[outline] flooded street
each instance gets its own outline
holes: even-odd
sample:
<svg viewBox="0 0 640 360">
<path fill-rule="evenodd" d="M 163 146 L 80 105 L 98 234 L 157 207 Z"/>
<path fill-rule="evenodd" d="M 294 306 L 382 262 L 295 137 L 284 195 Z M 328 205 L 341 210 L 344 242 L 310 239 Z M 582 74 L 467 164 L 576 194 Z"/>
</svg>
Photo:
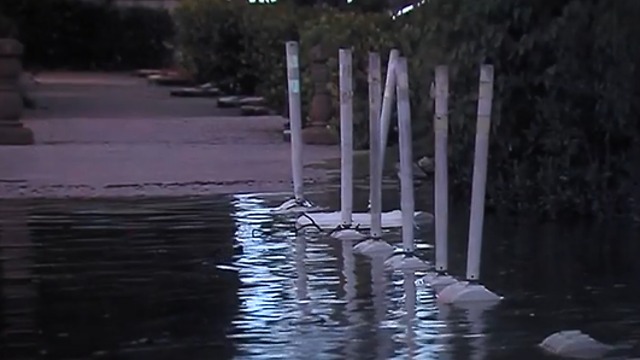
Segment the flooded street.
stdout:
<svg viewBox="0 0 640 360">
<path fill-rule="evenodd" d="M 270 215 L 268 210 L 282 202 L 283 196 L 238 195 L 213 197 L 80 200 L 13 200 L 0 202 L 1 225 L 0 252 L 1 267 L 0 348 L 2 359 L 225 359 L 547 359 L 536 345 L 552 332 L 577 328 L 606 343 L 620 346 L 616 360 L 640 356 L 640 276 L 638 230 L 629 224 L 553 226 L 517 224 L 512 220 L 487 217 L 482 272 L 483 283 L 506 299 L 492 308 L 456 308 L 437 304 L 432 289 L 417 282 L 421 274 L 390 273 L 382 269 L 382 260 L 371 261 L 353 254 L 352 244 L 313 234 L 297 235 L 289 220 Z M 467 214 L 452 211 L 450 251 L 452 274 L 464 274 Z M 421 228 L 416 233 L 421 258 L 433 260 L 433 229 Z M 385 238 L 395 245 L 400 242 L 399 232 L 389 232 Z M 355 198 L 360 207 L 366 203 L 366 193 L 360 192 Z M 385 200 L 387 208 L 398 207 L 391 197 Z"/>
</svg>

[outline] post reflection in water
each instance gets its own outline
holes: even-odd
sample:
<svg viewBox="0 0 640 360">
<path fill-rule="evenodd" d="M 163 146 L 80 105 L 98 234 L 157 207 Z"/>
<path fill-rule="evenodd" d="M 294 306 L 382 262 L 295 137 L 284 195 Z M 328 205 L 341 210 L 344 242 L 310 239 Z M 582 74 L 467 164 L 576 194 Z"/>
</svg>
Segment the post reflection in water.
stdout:
<svg viewBox="0 0 640 360">
<path fill-rule="evenodd" d="M 0 358 L 86 358 L 159 359 L 269 359 L 280 358 L 303 359 L 537 359 L 543 357 L 535 345 L 557 330 L 578 329 L 605 343 L 638 344 L 640 317 L 638 291 L 637 228 L 616 227 L 569 229 L 555 225 L 518 228 L 499 219 L 487 222 L 488 241 L 484 274 L 487 284 L 509 297 L 501 304 L 438 305 L 432 287 L 414 284 L 420 273 L 386 272 L 382 257 L 365 258 L 353 253 L 353 244 L 310 233 L 297 235 L 290 221 L 272 216 L 269 206 L 283 200 L 237 196 L 206 199 L 93 200 L 15 204 L 0 201 Z M 451 235 L 451 267 L 457 274 L 464 267 L 467 233 L 461 224 Z M 640 357 L 640 347 L 625 350 L 626 359 Z M 391 244 L 399 244 L 399 232 L 387 232 Z"/>
<path fill-rule="evenodd" d="M 36 326 L 33 302 L 36 300 L 37 290 L 32 278 L 34 257 L 32 245 L 27 224 L 28 212 L 22 207 L 0 206 L 0 256 L 3 285 L 2 291 L 2 337 L 0 341 L 0 348 L 5 348 L 5 356 L 35 356 L 34 339 Z"/>
<path fill-rule="evenodd" d="M 304 340 L 306 332 L 304 324 L 310 321 L 312 315 L 311 310 L 312 305 L 311 304 L 308 293 L 308 276 L 305 264 L 307 245 L 307 240 L 304 235 L 298 234 L 295 238 L 295 249 L 294 258 L 296 273 L 296 278 L 294 282 L 296 299 L 299 312 L 298 326 L 296 326 L 296 337 Z M 302 358 L 309 357 L 310 355 L 309 351 L 302 346 L 295 346 L 294 355 L 297 358 Z"/>
<path fill-rule="evenodd" d="M 295 239 L 295 264 L 297 276 L 295 282 L 295 287 L 296 297 L 301 311 L 301 315 L 305 318 L 310 315 L 310 302 L 308 296 L 308 277 L 305 265 L 307 242 L 306 238 L 302 235 L 297 235 Z"/>
<path fill-rule="evenodd" d="M 384 268 L 384 264 L 385 258 L 382 256 L 375 256 L 371 258 L 371 278 L 372 298 L 374 310 L 374 316 L 377 342 L 376 340 L 376 359 L 389 359 L 391 350 L 390 336 L 381 325 L 385 321 L 386 317 L 387 309 L 386 290 L 388 283 Z"/>
<path fill-rule="evenodd" d="M 438 304 L 438 318 L 446 324 L 445 331 L 450 334 L 455 334 L 453 340 L 456 346 L 451 347 L 457 349 L 468 349 L 469 353 L 464 353 L 448 354 L 445 358 L 461 358 L 473 360 L 477 360 L 488 359 L 487 343 L 485 319 L 485 313 L 499 304 L 487 301 L 487 303 L 475 303 L 452 305 Z M 467 344 L 462 343 L 467 342 Z"/>
<path fill-rule="evenodd" d="M 415 338 L 415 327 L 414 329 L 416 318 L 416 283 L 415 285 L 416 276 L 413 271 L 406 271 L 403 273 L 404 277 L 403 285 L 404 291 L 404 299 L 405 313 L 404 317 L 405 335 L 405 339 L 407 350 L 407 357 L 413 360 L 417 356 L 416 352 L 417 348 Z"/>
<path fill-rule="evenodd" d="M 343 240 L 341 243 L 342 246 L 343 274 L 345 281 L 343 289 L 345 292 L 346 307 L 347 333 L 347 338 L 352 339 L 357 339 L 357 327 L 360 322 L 357 309 L 356 268 L 355 259 L 353 249 L 354 244 L 353 240 Z M 358 357 L 358 341 L 348 341 L 345 347 L 345 356 L 349 359 L 354 359 Z"/>
</svg>

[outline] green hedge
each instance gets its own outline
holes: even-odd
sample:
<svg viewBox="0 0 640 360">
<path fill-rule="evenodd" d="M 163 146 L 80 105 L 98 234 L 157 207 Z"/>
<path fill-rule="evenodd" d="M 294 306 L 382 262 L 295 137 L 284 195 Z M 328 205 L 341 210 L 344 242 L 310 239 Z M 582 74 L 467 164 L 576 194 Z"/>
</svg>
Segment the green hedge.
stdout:
<svg viewBox="0 0 640 360">
<path fill-rule="evenodd" d="M 328 84 L 333 102 L 333 116 L 331 122 L 332 126 L 339 130 L 338 110 L 339 106 L 339 94 L 338 53 L 340 48 L 351 48 L 353 58 L 354 120 L 354 147 L 359 148 L 368 148 L 368 80 L 367 71 L 369 50 L 379 51 L 385 65 L 388 54 L 394 43 L 391 19 L 387 16 L 374 13 L 366 14 L 325 9 L 323 13 L 305 22 L 300 30 L 301 58 L 306 66 L 303 69 L 303 87 L 307 90 L 312 88 L 309 56 L 311 47 L 319 44 L 327 56 L 332 81 Z M 311 94 L 308 90 L 305 95 L 305 104 L 310 102 Z"/>
<path fill-rule="evenodd" d="M 224 80 L 230 88 L 266 95 L 277 107 L 285 103 L 284 41 L 294 39 L 300 40 L 303 64 L 303 112 L 308 113 L 310 79 L 308 49 L 319 43 L 327 49 L 333 78 L 330 89 L 334 95 L 334 123 L 337 127 L 337 49 L 342 46 L 354 47 L 356 97 L 355 102 L 355 144 L 360 147 L 368 146 L 367 113 L 366 57 L 369 50 L 380 51 L 385 64 L 389 49 L 395 45 L 409 60 L 410 82 L 416 156 L 432 153 L 431 130 L 433 107 L 429 92 L 435 65 L 449 64 L 451 80 L 450 115 L 450 170 L 454 196 L 469 199 L 475 129 L 479 64 L 491 62 L 496 68 L 494 112 L 491 136 L 487 198 L 489 207 L 516 213 L 533 212 L 544 216 L 607 215 L 630 213 L 637 195 L 637 173 L 631 160 L 638 156 L 640 103 L 636 62 L 640 54 L 640 44 L 629 40 L 636 31 L 640 2 L 633 0 L 555 0 L 541 1 L 519 0 L 431 0 L 393 22 L 386 13 L 362 13 L 318 7 L 295 7 L 288 5 L 257 5 L 221 0 L 186 0 L 176 14 L 180 46 L 187 64 L 203 80 Z"/>
<path fill-rule="evenodd" d="M 284 60 L 284 44 L 287 39 L 294 39 L 298 37 L 297 23 L 304 14 L 295 8 L 287 6 L 253 6 L 241 1 L 211 0 L 185 0 L 176 10 L 174 14 L 177 30 L 177 41 L 182 57 L 184 67 L 191 71 L 199 81 L 215 80 L 224 90 L 247 94 L 259 93 L 267 97 L 273 104 L 284 106 L 286 78 L 286 72 Z"/>
<path fill-rule="evenodd" d="M 640 4 L 636 1 L 577 0 L 537 1 L 513 0 L 459 1 L 433 0 L 405 18 L 407 38 L 420 39 L 404 48 L 413 50 L 411 59 L 418 62 L 429 58 L 452 67 L 451 160 L 451 178 L 454 183 L 454 194 L 468 196 L 472 165 L 478 73 L 479 63 L 493 63 L 497 72 L 487 194 L 490 206 L 519 213 L 534 212 L 552 217 L 563 216 L 628 214 L 634 205 L 634 167 L 633 158 L 637 157 L 639 101 L 637 61 L 640 48 L 630 35 L 638 31 L 637 19 L 640 14 Z"/>
<path fill-rule="evenodd" d="M 17 36 L 17 29 L 15 23 L 10 19 L 0 12 L 0 38 L 13 38 Z"/>
<path fill-rule="evenodd" d="M 24 62 L 29 66 L 50 68 L 85 69 L 129 69 L 143 67 L 164 66 L 172 55 L 166 44 L 173 37 L 173 20 L 167 11 L 148 8 L 119 8 L 101 3 L 72 0 L 1 0 L 0 11 L 16 25 L 16 35 L 25 46 Z"/>
<path fill-rule="evenodd" d="M 321 44 L 329 58 L 332 81 L 329 85 L 329 90 L 334 96 L 332 125 L 337 128 L 337 56 L 339 47 L 352 47 L 354 51 L 354 86 L 359 95 L 354 99 L 355 133 L 367 133 L 368 119 L 366 63 L 369 49 L 379 51 L 386 57 L 393 43 L 392 21 L 389 17 L 378 13 L 358 13 L 323 7 L 296 7 L 286 3 L 274 5 L 251 5 L 242 1 L 234 2 L 223 0 L 185 0 L 174 14 L 177 26 L 177 37 L 184 64 L 200 81 L 214 81 L 222 85 L 224 90 L 265 96 L 276 109 L 284 109 L 286 104 L 286 67 L 284 54 L 285 42 L 289 40 L 300 40 L 302 87 L 304 113 L 308 113 L 311 96 L 311 84 L 309 51 L 314 45 Z M 355 145 L 360 148 L 368 146 L 368 136 L 356 136 Z"/>
</svg>

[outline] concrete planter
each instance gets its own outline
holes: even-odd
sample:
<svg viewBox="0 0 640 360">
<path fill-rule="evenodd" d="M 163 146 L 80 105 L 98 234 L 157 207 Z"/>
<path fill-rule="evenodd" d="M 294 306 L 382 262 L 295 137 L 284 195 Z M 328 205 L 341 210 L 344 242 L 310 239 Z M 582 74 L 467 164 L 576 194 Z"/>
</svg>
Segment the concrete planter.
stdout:
<svg viewBox="0 0 640 360">
<path fill-rule="evenodd" d="M 10 80 L 14 79 L 19 78 L 22 71 L 22 66 L 19 58 L 9 57 L 0 57 L 0 79 L 6 79 Z"/>
<path fill-rule="evenodd" d="M 4 87 L 0 86 L 0 122 L 13 121 L 19 123 L 19 119 L 21 118 L 23 111 L 23 105 L 22 98 L 17 88 Z"/>
<path fill-rule="evenodd" d="M 23 46 L 15 39 L 0 39 L 0 145 L 26 145 L 33 144 L 34 140 L 32 131 L 21 124 L 20 119 L 23 113 L 24 108 L 19 83 L 22 72 L 22 68 L 20 60 L 23 52 Z"/>
<path fill-rule="evenodd" d="M 20 57 L 23 55 L 23 46 L 17 41 L 13 39 L 6 39 L 0 38 L 0 81 L 8 81 L 17 80 L 20 76 L 22 69 Z"/>
</svg>

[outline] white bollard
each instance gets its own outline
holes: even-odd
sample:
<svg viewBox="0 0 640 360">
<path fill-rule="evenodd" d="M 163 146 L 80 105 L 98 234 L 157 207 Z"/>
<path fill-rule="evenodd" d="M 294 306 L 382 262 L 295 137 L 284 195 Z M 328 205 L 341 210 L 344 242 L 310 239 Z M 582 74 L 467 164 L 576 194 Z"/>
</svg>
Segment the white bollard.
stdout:
<svg viewBox="0 0 640 360">
<path fill-rule="evenodd" d="M 281 214 L 297 214 L 309 210 L 313 205 L 304 199 L 303 158 L 302 124 L 301 113 L 300 86 L 299 53 L 299 47 L 297 42 L 293 41 L 286 42 L 286 55 L 287 71 L 288 91 L 289 117 L 291 136 L 291 155 L 292 173 L 294 192 L 294 199 L 290 199 L 271 211 L 274 213 Z"/>
<path fill-rule="evenodd" d="M 395 66 L 396 76 L 397 108 L 399 132 L 400 164 L 401 201 L 402 221 L 402 242 L 403 254 L 394 256 L 388 259 L 385 263 L 388 267 L 398 270 L 414 271 L 427 269 L 427 265 L 414 255 L 414 198 L 412 150 L 412 133 L 408 78 L 407 63 L 407 59 L 401 56 L 397 61 Z"/>
<path fill-rule="evenodd" d="M 352 68 L 352 53 L 350 49 L 339 49 L 339 81 L 340 103 L 340 127 L 341 149 L 341 225 L 347 227 L 352 224 L 353 190 L 353 91 Z"/>
<path fill-rule="evenodd" d="M 435 272 L 425 275 L 423 281 L 433 287 L 436 292 L 457 281 L 452 276 L 448 275 L 448 164 L 447 152 L 448 146 L 448 103 L 449 87 L 448 66 L 437 66 L 435 72 L 435 117 L 434 122 L 435 152 L 435 184 L 434 188 L 435 210 L 435 234 L 436 252 L 435 257 L 436 267 Z"/>
<path fill-rule="evenodd" d="M 369 131 L 370 135 L 369 142 L 369 167 L 370 191 L 369 195 L 370 203 L 370 214 L 371 218 L 370 239 L 355 245 L 354 252 L 370 257 L 382 254 L 388 257 L 393 251 L 393 247 L 381 239 L 382 233 L 382 160 L 380 156 L 380 134 L 381 130 L 380 111 L 382 99 L 381 88 L 381 63 L 379 53 L 370 52 L 369 57 L 368 76 L 369 88 Z"/>
<path fill-rule="evenodd" d="M 353 90 L 352 67 L 352 49 L 339 49 L 339 56 L 340 117 L 341 159 L 341 194 L 340 229 L 331 234 L 334 238 L 342 240 L 360 240 L 366 237 L 356 230 L 351 228 L 353 221 Z"/>
<path fill-rule="evenodd" d="M 443 272 L 447 272 L 448 252 L 448 161 L 447 155 L 448 139 L 448 93 L 449 89 L 448 68 L 445 66 L 438 66 L 435 72 L 435 89 L 436 93 L 435 106 L 435 119 L 434 123 L 435 141 L 435 222 L 436 244 L 436 271 Z"/>
<path fill-rule="evenodd" d="M 476 137 L 472 191 L 470 222 L 468 245 L 466 281 L 458 282 L 444 288 L 438 295 L 438 300 L 445 303 L 475 302 L 488 301 L 494 302 L 501 300 L 501 297 L 495 294 L 480 284 L 476 283 L 479 278 L 484 214 L 485 190 L 486 182 L 490 124 L 493 94 L 494 69 L 492 65 L 482 65 L 480 73 L 480 84 L 479 88 Z"/>
<path fill-rule="evenodd" d="M 381 237 L 382 227 L 381 228 L 382 172 L 381 159 L 378 155 L 381 148 L 381 128 L 380 119 L 382 95 L 380 86 L 381 78 L 381 68 L 380 57 L 378 53 L 369 53 L 368 79 L 369 85 L 369 132 L 370 136 L 369 140 L 370 146 L 369 168 L 371 212 L 371 237 L 377 239 Z"/>
<path fill-rule="evenodd" d="M 337 212 L 316 212 L 304 214 L 296 219 L 296 226 L 300 227 L 313 226 L 322 229 L 336 229 L 337 224 L 341 229 L 332 234 L 335 238 L 343 239 L 360 240 L 366 237 L 354 229 L 349 229 L 348 226 L 354 224 L 360 229 L 371 229 L 371 215 L 367 213 L 352 213 L 353 184 L 352 179 L 352 133 L 348 132 L 353 128 L 342 125 L 342 121 L 347 121 L 346 117 L 341 116 L 341 127 L 348 128 L 346 132 L 341 131 L 341 141 L 342 157 L 341 166 L 342 170 L 341 193 L 341 210 Z M 388 127 L 393 99 L 393 87 L 396 83 L 395 64 L 394 58 L 397 58 L 397 49 L 390 54 L 390 62 L 384 98 L 382 102 L 381 119 L 382 133 Z M 402 227 L 402 213 L 398 210 L 381 213 L 381 228 L 397 228 Z M 433 218 L 431 214 L 423 212 L 414 212 L 413 216 L 415 224 L 424 224 L 431 223 Z M 348 79 L 341 76 L 341 114 L 343 114 L 343 104 L 345 104 L 344 113 L 352 114 L 352 107 L 346 107 L 346 103 L 343 101 L 344 89 L 342 85 L 351 86 L 351 82 L 344 85 L 342 81 Z M 385 134 L 380 141 L 381 147 L 380 155 L 381 159 L 380 165 L 382 170 L 384 154 L 383 150 L 386 145 Z M 355 251 L 360 252 L 361 247 L 357 247 Z M 346 93 L 353 95 L 352 91 Z M 351 141 L 351 146 L 346 142 Z M 351 216 L 347 216 L 350 212 Z"/>
<path fill-rule="evenodd" d="M 399 135 L 401 184 L 401 206 L 403 227 L 402 228 L 402 245 L 404 253 L 413 253 L 414 249 L 414 239 L 413 216 L 415 207 L 413 189 L 412 148 L 412 136 L 407 67 L 406 58 L 399 58 L 396 67 L 397 84 L 396 86 L 397 96 L 397 104 Z"/>
</svg>

